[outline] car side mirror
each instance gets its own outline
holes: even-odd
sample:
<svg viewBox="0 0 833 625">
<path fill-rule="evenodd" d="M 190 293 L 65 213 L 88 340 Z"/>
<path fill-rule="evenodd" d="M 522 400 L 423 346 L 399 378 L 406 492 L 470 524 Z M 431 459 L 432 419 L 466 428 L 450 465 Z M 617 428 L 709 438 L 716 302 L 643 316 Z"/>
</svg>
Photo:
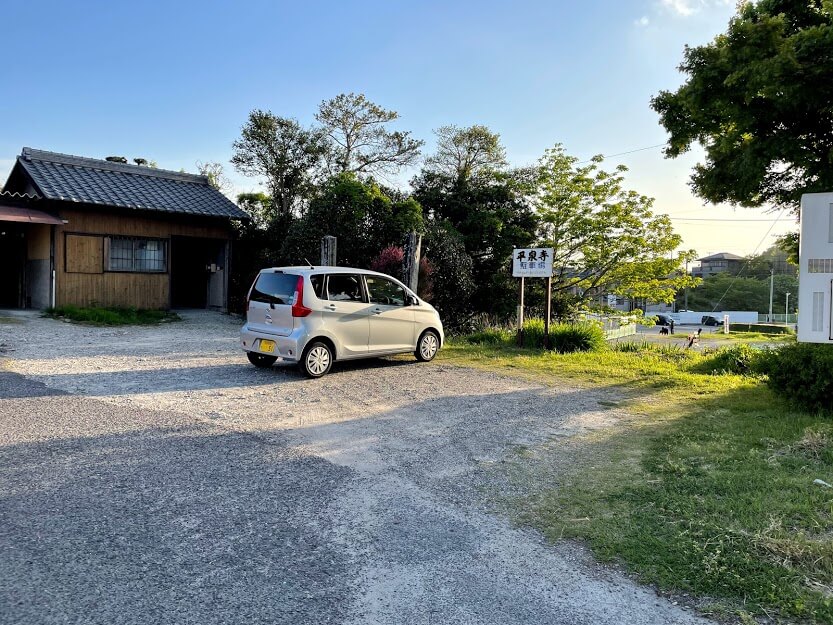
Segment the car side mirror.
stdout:
<svg viewBox="0 0 833 625">
<path fill-rule="evenodd" d="M 418 301 L 417 298 L 411 295 L 408 295 L 407 300 L 407 304 L 410 306 L 414 306 L 418 305 Z"/>
</svg>

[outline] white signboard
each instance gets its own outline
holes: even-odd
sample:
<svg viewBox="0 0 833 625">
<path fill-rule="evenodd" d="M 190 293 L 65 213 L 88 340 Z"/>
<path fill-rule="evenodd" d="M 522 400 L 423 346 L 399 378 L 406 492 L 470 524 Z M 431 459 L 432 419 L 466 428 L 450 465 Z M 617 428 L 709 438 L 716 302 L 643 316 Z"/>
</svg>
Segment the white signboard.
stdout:
<svg viewBox="0 0 833 625">
<path fill-rule="evenodd" d="M 552 277 L 552 264 L 553 248 L 516 248 L 513 252 L 513 277 Z"/>
</svg>

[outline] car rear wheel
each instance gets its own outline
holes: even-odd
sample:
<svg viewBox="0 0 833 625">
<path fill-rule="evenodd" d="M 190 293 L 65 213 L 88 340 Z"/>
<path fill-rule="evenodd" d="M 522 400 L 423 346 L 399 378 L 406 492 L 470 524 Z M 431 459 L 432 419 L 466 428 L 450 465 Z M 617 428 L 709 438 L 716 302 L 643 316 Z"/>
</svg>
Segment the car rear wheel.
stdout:
<svg viewBox="0 0 833 625">
<path fill-rule="evenodd" d="M 422 362 L 427 362 L 432 360 L 436 355 L 439 349 L 440 343 L 439 337 L 433 330 L 426 330 L 421 336 L 417 345 L 417 348 L 414 354 L 417 359 Z"/>
<path fill-rule="evenodd" d="M 332 350 L 325 342 L 314 342 L 305 350 L 304 355 L 300 363 L 300 367 L 305 375 L 311 378 L 318 378 L 324 375 L 330 370 L 333 360 L 333 355 Z"/>
<path fill-rule="evenodd" d="M 254 365 L 259 368 L 268 368 L 272 366 L 276 361 L 278 357 L 264 355 L 259 353 L 253 352 L 247 352 L 247 356 L 249 361 Z"/>
</svg>

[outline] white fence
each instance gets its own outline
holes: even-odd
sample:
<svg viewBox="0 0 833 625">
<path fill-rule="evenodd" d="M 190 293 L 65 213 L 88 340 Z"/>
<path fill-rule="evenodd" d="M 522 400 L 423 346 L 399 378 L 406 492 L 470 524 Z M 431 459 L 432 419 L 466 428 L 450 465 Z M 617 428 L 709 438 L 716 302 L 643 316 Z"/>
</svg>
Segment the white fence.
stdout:
<svg viewBox="0 0 833 625">
<path fill-rule="evenodd" d="M 706 316 L 711 316 L 722 322 L 724 315 L 729 315 L 729 319 L 730 323 L 758 323 L 759 312 L 755 311 L 717 311 L 713 312 L 709 311 L 686 311 L 667 314 L 675 323 L 683 325 L 698 325 L 702 323 L 702 318 Z"/>
</svg>

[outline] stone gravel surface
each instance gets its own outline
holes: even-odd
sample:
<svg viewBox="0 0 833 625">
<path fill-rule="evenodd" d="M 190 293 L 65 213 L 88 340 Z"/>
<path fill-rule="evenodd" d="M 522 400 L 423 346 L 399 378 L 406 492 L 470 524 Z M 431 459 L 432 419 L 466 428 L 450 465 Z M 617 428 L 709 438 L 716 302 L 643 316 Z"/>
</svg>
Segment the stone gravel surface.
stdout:
<svg viewBox="0 0 833 625">
<path fill-rule="evenodd" d="M 339 365 L 325 379 L 307 380 L 285 364 L 264 371 L 250 366 L 237 345 L 238 320 L 218 314 L 189 311 L 181 322 L 152 327 L 96 328 L 65 323 L 26 313 L 0 313 L 0 623 L 546 623 L 699 623 L 704 621 L 616 572 L 596 564 L 581 547 L 567 542 L 549 546 L 536 532 L 515 528 L 495 504 L 535 486 L 506 476 L 524 462 L 521 451 L 563 441 L 564 458 L 556 457 L 550 470 L 555 479 L 576 434 L 613 425 L 624 416 L 609 408 L 607 392 L 539 386 L 490 373 L 406 359 L 375 360 Z"/>
</svg>

